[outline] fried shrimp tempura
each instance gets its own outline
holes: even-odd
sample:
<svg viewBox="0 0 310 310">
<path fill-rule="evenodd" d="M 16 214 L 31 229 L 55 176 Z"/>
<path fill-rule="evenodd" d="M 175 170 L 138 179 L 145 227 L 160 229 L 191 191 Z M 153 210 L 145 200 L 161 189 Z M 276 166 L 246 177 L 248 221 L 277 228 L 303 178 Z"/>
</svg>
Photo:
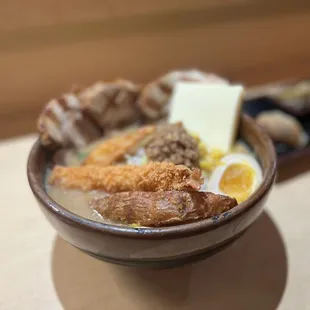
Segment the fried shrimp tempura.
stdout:
<svg viewBox="0 0 310 310">
<path fill-rule="evenodd" d="M 237 205 L 236 199 L 227 196 L 219 195 L 208 192 L 194 192 L 172 191 L 161 191 L 159 192 L 128 192 L 116 193 L 103 198 L 94 198 L 89 202 L 90 206 L 106 219 L 110 220 L 113 222 L 125 224 L 133 224 L 141 226 L 160 226 L 178 224 L 219 215 L 224 212 L 229 210 Z"/>
<path fill-rule="evenodd" d="M 133 149 L 145 138 L 155 130 L 155 126 L 146 126 L 139 129 L 131 133 L 126 134 L 121 136 L 114 137 L 105 141 L 94 149 L 90 153 L 83 163 L 85 165 L 95 165 L 106 166 L 111 165 L 116 162 L 121 160 L 125 154 Z"/>
<path fill-rule="evenodd" d="M 175 165 L 171 163 L 160 162 L 154 162 L 149 164 L 141 166 L 123 165 L 119 165 L 104 167 L 88 165 L 79 167 L 68 167 L 56 166 L 53 170 L 49 179 L 50 184 L 66 188 L 71 188 L 85 190 L 92 190 L 99 189 L 110 193 L 128 191 L 149 191 L 172 190 L 177 190 L 192 191 L 199 190 L 203 180 L 201 176 L 201 170 L 197 169 L 192 170 L 182 165 Z"/>
</svg>

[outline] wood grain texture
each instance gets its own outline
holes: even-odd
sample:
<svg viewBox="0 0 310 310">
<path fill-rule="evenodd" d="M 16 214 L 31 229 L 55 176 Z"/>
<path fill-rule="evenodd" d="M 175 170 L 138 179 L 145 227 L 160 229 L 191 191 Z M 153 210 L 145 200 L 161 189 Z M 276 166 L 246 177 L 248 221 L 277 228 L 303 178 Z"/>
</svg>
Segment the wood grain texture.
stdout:
<svg viewBox="0 0 310 310">
<path fill-rule="evenodd" d="M 213 71 L 250 85 L 291 77 L 303 77 L 308 74 L 310 67 L 310 44 L 306 37 L 310 24 L 310 4 L 300 1 L 283 1 L 280 6 L 276 3 L 254 0 L 208 1 L 162 0 L 152 3 L 143 0 L 125 1 L 92 1 L 72 0 L 61 3 L 50 0 L 43 2 L 36 0 L 25 3 L 15 0 L 11 2 L 7 0 L 0 3 L 0 75 L 2 96 L 0 106 L 0 138 L 32 131 L 37 114 L 46 101 L 70 88 L 72 82 L 87 85 L 99 79 L 112 79 L 120 76 L 144 82 L 170 69 L 195 67 L 208 71 Z M 11 122 L 12 116 L 17 122 Z"/>
<path fill-rule="evenodd" d="M 26 2 L 19 0 L 5 0 L 0 3 L 0 30 L 24 29 L 26 27 L 37 26 L 58 25 L 62 23 L 87 22 L 111 20 L 117 17 L 138 17 L 155 14 L 182 12 L 187 12 L 191 10 L 220 9 L 221 11 L 237 7 L 247 8 L 248 4 L 259 5 L 259 0 L 185 0 L 159 0 L 155 1 L 141 0 L 132 0 L 128 1 L 122 0 L 91 0 L 87 1 L 83 0 L 71 0 L 63 1 L 47 0 L 43 1 L 37 0 L 30 0 Z"/>
</svg>

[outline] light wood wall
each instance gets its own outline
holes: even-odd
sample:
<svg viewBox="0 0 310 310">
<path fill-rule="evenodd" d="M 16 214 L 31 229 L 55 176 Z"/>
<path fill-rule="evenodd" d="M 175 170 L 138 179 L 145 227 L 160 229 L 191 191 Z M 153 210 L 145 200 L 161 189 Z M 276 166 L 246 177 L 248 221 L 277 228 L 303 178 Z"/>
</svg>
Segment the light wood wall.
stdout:
<svg viewBox="0 0 310 310">
<path fill-rule="evenodd" d="M 34 130 L 36 117 L 41 107 L 48 99 L 69 89 L 72 83 L 80 83 L 86 85 L 99 79 L 112 79 L 118 77 L 124 77 L 138 81 L 146 81 L 170 69 L 196 67 L 203 70 L 216 72 L 232 79 L 242 81 L 249 85 L 293 77 L 305 77 L 310 75 L 310 43 L 308 36 L 310 25 L 310 1 L 222 0 L 159 0 L 155 1 L 143 0 L 72 0 L 61 1 L 49 0 L 5 0 L 0 2 L 0 79 L 1 83 L 0 120 L 0 138 L 26 133 Z"/>
</svg>

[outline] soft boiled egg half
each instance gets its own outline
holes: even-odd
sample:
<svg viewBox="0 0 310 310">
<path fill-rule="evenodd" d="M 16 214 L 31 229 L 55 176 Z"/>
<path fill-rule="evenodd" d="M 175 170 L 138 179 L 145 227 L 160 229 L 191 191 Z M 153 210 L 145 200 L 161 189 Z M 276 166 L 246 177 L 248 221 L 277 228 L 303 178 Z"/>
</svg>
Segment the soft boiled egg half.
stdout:
<svg viewBox="0 0 310 310">
<path fill-rule="evenodd" d="M 222 158 L 221 163 L 213 172 L 208 182 L 208 191 L 218 194 L 229 196 L 235 198 L 240 203 L 246 200 L 257 188 L 262 181 L 262 169 L 256 160 L 251 156 L 244 154 L 235 153 L 226 156 Z"/>
</svg>

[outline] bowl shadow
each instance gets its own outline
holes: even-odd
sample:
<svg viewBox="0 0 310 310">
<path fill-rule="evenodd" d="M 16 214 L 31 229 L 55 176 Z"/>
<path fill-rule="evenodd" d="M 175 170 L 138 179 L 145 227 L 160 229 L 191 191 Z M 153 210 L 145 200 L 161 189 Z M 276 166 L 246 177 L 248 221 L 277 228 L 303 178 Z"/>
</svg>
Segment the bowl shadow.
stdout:
<svg viewBox="0 0 310 310">
<path fill-rule="evenodd" d="M 137 310 L 151 309 L 209 309 L 256 310 L 260 309 L 269 310 L 276 309 L 282 297 L 286 285 L 288 265 L 285 248 L 282 238 L 276 226 L 268 214 L 264 212 L 252 227 L 231 246 L 223 251 L 201 262 L 179 268 L 167 270 L 155 270 L 131 268 L 109 264 L 95 259 L 74 248 L 59 237 L 55 238 L 51 266 L 54 285 L 58 296 L 65 310 L 94 309 L 120 309 L 124 307 Z"/>
</svg>

